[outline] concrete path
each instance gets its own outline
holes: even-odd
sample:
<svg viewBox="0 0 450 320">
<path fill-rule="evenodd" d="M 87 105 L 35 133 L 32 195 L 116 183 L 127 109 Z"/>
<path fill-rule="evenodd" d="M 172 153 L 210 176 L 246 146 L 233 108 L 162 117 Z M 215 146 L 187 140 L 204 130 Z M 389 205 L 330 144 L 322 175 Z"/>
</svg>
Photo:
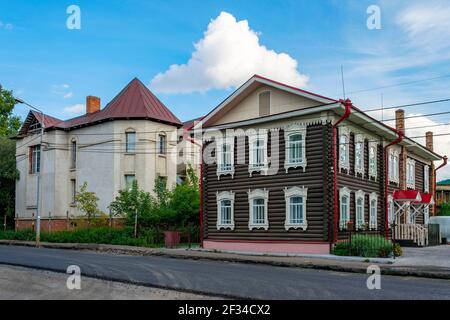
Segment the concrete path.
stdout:
<svg viewBox="0 0 450 320">
<path fill-rule="evenodd" d="M 106 281 L 82 276 L 80 283 L 80 290 L 69 290 L 66 285 L 69 275 L 66 274 L 14 266 L 0 265 L 0 300 L 78 300 L 183 300 L 203 300 L 212 298 L 203 295 L 199 295 L 171 290 L 166 290 L 135 285 L 118 282 Z"/>
<path fill-rule="evenodd" d="M 446 269 L 450 270 L 450 245 L 442 245 L 440 246 L 436 246 L 420 248 L 403 248 L 403 257 L 395 261 L 394 265 L 399 266 L 426 266 L 448 268 Z"/>
<path fill-rule="evenodd" d="M 82 275 L 98 278 L 119 281 L 187 292 L 241 298 L 270 299 L 450 299 L 450 281 L 409 277 L 399 277 L 383 275 L 381 279 L 381 290 L 368 290 L 366 282 L 369 275 L 296 268 L 287 268 L 265 265 L 246 264 L 217 261 L 193 260 L 151 256 L 130 256 L 69 250 L 22 247 L 14 246 L 0 246 L 0 263 L 32 267 L 64 272 L 69 265 L 80 265 Z"/>
</svg>

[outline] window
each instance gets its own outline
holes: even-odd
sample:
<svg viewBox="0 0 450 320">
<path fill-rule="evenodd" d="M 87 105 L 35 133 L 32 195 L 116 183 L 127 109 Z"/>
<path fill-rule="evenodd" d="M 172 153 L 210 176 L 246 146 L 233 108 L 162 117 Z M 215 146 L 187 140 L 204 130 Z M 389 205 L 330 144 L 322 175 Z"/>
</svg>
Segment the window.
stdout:
<svg viewBox="0 0 450 320">
<path fill-rule="evenodd" d="M 219 179 L 220 175 L 231 174 L 233 177 L 234 173 L 234 137 L 229 137 L 227 138 L 222 138 L 217 140 L 217 173 Z"/>
<path fill-rule="evenodd" d="M 415 161 L 412 159 L 408 158 L 407 161 L 407 188 L 411 188 L 414 189 L 415 187 Z"/>
<path fill-rule="evenodd" d="M 359 173 L 363 175 L 364 173 L 364 139 L 363 135 L 359 134 L 357 134 L 355 138 L 355 174 Z"/>
<path fill-rule="evenodd" d="M 39 173 L 40 171 L 40 165 L 41 149 L 40 145 L 38 145 L 30 147 L 30 173 L 32 174 Z"/>
<path fill-rule="evenodd" d="M 250 133 L 249 136 L 249 169 L 250 177 L 253 171 L 265 171 L 268 165 L 267 160 L 267 132 Z"/>
<path fill-rule="evenodd" d="M 339 137 L 339 166 L 341 169 L 345 169 L 349 170 L 349 150 L 348 146 L 349 142 L 349 135 L 345 127 L 339 128 L 342 132 Z"/>
<path fill-rule="evenodd" d="M 406 223 L 410 224 L 414 224 L 415 222 L 415 218 L 411 207 L 408 207 L 407 211 L 406 212 Z"/>
<path fill-rule="evenodd" d="M 75 140 L 72 140 L 71 143 L 71 169 L 75 169 L 76 168 L 77 154 L 77 144 Z"/>
<path fill-rule="evenodd" d="M 217 220 L 217 230 L 223 229 L 227 229 L 228 228 L 232 230 L 234 229 L 234 192 L 223 191 L 225 192 L 216 192 L 217 206 L 217 211 L 218 215 Z"/>
<path fill-rule="evenodd" d="M 285 157 L 285 168 L 287 173 L 289 168 L 302 167 L 304 172 L 306 167 L 306 126 L 302 125 L 300 126 L 296 126 L 286 127 L 284 134 L 285 142 L 286 146 Z"/>
<path fill-rule="evenodd" d="M 72 179 L 71 182 L 71 203 L 74 204 L 76 203 L 76 180 Z"/>
<path fill-rule="evenodd" d="M 365 227 L 364 207 L 365 205 L 365 193 L 361 190 L 360 190 L 355 193 L 355 197 L 356 217 L 356 228 L 357 230 L 364 229 Z"/>
<path fill-rule="evenodd" d="M 388 198 L 388 219 L 389 229 L 391 226 L 394 222 L 394 203 L 392 195 L 389 195 Z"/>
<path fill-rule="evenodd" d="M 129 174 L 130 175 L 125 175 L 125 185 L 127 190 L 131 190 L 133 185 L 133 183 L 135 180 L 135 175 Z"/>
<path fill-rule="evenodd" d="M 430 166 L 426 165 L 424 167 L 424 191 L 425 193 L 429 193 L 430 186 L 429 175 L 429 167 Z"/>
<path fill-rule="evenodd" d="M 159 134 L 158 137 L 158 153 L 161 154 L 166 154 L 166 135 L 162 134 Z"/>
<path fill-rule="evenodd" d="M 429 205 L 426 205 L 424 209 L 424 224 L 428 224 L 429 222 Z"/>
<path fill-rule="evenodd" d="M 350 214 L 349 210 L 350 210 L 349 206 L 350 202 L 350 191 L 348 188 L 344 187 L 340 189 L 340 219 L 339 221 L 340 229 L 345 229 L 347 228 L 347 224 L 350 220 Z"/>
<path fill-rule="evenodd" d="M 259 116 L 266 116 L 270 115 L 270 105 L 271 95 L 270 91 L 264 91 L 266 92 L 261 92 L 259 95 Z"/>
<path fill-rule="evenodd" d="M 397 183 L 399 182 L 399 158 L 398 151 L 392 150 L 389 154 L 389 160 L 388 173 L 389 181 Z"/>
<path fill-rule="evenodd" d="M 370 229 L 377 229 L 377 201 L 378 195 L 377 197 L 376 193 L 371 193 L 369 199 L 370 203 L 369 214 L 369 225 Z"/>
<path fill-rule="evenodd" d="M 373 143 L 370 143 L 369 146 L 369 177 L 377 178 L 377 145 Z"/>
<path fill-rule="evenodd" d="M 134 153 L 135 151 L 136 137 L 136 133 L 134 132 L 126 132 L 126 152 L 129 153 Z"/>
<path fill-rule="evenodd" d="M 268 204 L 269 190 L 256 189 L 248 192 L 249 200 L 249 214 L 250 212 L 249 221 L 249 230 L 262 228 L 267 230 L 269 226 L 268 219 L 268 210 L 267 208 Z"/>
<path fill-rule="evenodd" d="M 292 187 L 290 188 L 285 188 L 286 213 L 285 228 L 287 230 L 291 228 L 298 229 L 296 228 L 300 228 L 305 231 L 307 227 L 306 210 L 307 188 L 303 187 Z"/>
</svg>

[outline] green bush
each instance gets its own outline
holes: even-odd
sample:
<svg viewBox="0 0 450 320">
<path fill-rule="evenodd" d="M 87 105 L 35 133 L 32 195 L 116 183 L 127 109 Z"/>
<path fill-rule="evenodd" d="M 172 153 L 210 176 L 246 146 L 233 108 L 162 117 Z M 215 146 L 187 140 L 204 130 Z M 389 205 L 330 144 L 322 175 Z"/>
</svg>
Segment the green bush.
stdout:
<svg viewBox="0 0 450 320">
<path fill-rule="evenodd" d="M 439 214 L 439 216 L 450 216 L 450 203 L 442 203 L 441 206 Z"/>
<path fill-rule="evenodd" d="M 393 253 L 394 247 L 392 242 L 388 240 L 381 236 L 365 235 L 353 235 L 350 241 L 346 242 L 342 242 L 335 245 L 333 252 L 335 255 L 344 256 L 350 256 L 373 257 L 390 257 Z"/>
<path fill-rule="evenodd" d="M 134 238 L 134 233 L 133 228 L 127 227 L 120 229 L 113 229 L 106 227 L 92 228 L 85 228 L 72 231 L 41 232 L 41 242 L 66 243 L 92 243 L 103 244 L 122 245 L 139 246 L 152 247 L 162 245 L 162 236 L 158 237 L 156 232 L 150 229 L 144 230 L 139 234 L 138 238 Z M 17 232 L 11 231 L 0 231 L 0 239 L 31 241 L 35 241 L 35 233 L 31 230 L 22 230 Z"/>
</svg>

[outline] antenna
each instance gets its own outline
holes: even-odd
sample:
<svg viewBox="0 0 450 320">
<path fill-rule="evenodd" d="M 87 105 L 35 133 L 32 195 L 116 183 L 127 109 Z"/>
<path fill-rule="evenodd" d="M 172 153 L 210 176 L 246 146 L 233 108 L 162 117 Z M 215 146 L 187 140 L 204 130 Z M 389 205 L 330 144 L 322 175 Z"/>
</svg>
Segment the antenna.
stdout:
<svg viewBox="0 0 450 320">
<path fill-rule="evenodd" d="M 342 84 L 343 98 L 346 99 L 345 89 L 344 74 L 343 69 L 343 65 L 341 65 L 341 80 Z"/>
</svg>

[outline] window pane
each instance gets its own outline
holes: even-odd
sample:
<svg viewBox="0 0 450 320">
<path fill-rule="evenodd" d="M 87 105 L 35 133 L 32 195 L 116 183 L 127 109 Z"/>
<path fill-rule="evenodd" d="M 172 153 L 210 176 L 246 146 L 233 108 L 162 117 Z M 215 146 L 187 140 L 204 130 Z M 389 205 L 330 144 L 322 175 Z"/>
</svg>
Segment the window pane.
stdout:
<svg viewBox="0 0 450 320">
<path fill-rule="evenodd" d="M 221 203 L 221 223 L 224 224 L 231 224 L 231 200 L 227 200 L 222 200 Z"/>
<path fill-rule="evenodd" d="M 133 132 L 127 132 L 126 135 L 126 152 L 134 152 L 135 150 L 135 133 Z"/>
<path fill-rule="evenodd" d="M 264 224 L 265 222 L 265 203 L 264 199 L 260 198 L 253 200 L 253 223 L 256 224 Z"/>
<path fill-rule="evenodd" d="M 159 135 L 159 154 L 166 154 L 166 136 L 164 135 Z"/>
<path fill-rule="evenodd" d="M 289 200 L 289 222 L 292 224 L 301 224 L 304 222 L 303 211 L 303 197 L 291 197 Z"/>
<path fill-rule="evenodd" d="M 302 161 L 303 155 L 303 143 L 302 138 L 303 138 L 301 134 L 297 134 L 289 136 L 288 147 L 288 151 L 289 149 L 288 155 L 289 163 L 297 163 Z"/>
<path fill-rule="evenodd" d="M 76 161 L 77 153 L 76 155 L 77 150 L 77 146 L 75 141 L 72 141 L 71 146 L 71 168 L 76 168 Z"/>
<path fill-rule="evenodd" d="M 129 191 L 132 187 L 133 183 L 135 179 L 135 175 L 125 175 L 125 179 L 126 187 Z"/>
</svg>

